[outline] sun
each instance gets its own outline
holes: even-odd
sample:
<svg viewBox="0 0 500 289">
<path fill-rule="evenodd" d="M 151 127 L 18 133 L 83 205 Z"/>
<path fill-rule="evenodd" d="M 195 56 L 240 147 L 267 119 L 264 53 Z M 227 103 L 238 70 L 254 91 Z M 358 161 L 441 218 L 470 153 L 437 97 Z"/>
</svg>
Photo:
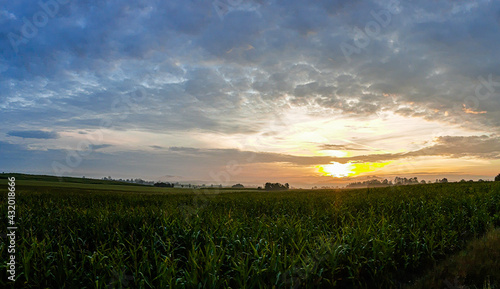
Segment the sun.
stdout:
<svg viewBox="0 0 500 289">
<path fill-rule="evenodd" d="M 371 162 L 363 163 L 355 163 L 349 162 L 344 164 L 336 162 L 332 162 L 331 164 L 317 166 L 319 172 L 324 176 L 330 176 L 335 178 L 350 177 L 348 176 L 359 175 L 363 173 L 372 172 L 384 167 L 391 163 L 392 162 L 374 163 L 369 163 Z"/>
<path fill-rule="evenodd" d="M 330 176 L 338 178 L 350 176 L 356 174 L 353 171 L 354 166 L 350 163 L 346 163 L 344 164 L 336 162 L 332 162 L 331 164 L 318 166 L 318 168 L 319 172 L 325 176 Z"/>
</svg>

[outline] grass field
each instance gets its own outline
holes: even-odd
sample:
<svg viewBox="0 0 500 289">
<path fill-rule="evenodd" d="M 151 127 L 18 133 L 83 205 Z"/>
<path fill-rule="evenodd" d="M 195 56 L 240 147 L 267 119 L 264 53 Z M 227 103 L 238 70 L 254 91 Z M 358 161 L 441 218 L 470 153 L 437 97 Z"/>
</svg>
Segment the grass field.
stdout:
<svg viewBox="0 0 500 289">
<path fill-rule="evenodd" d="M 18 180 L 16 184 L 16 219 L 19 226 L 16 246 L 18 262 L 16 287 L 32 288 L 405 288 L 426 275 L 432 266 L 445 266 L 453 254 L 475 250 L 471 242 L 500 226 L 500 182 L 435 184 L 352 190 L 309 190 L 274 192 L 251 190 L 198 190 L 159 188 L 113 184 L 89 184 L 35 180 Z M 491 288 L 499 288 L 499 275 L 478 273 L 473 276 L 459 276 L 463 285 L 480 288 L 487 282 Z M 2 260 L 0 288 L 9 288 L 5 264 Z M 0 204 L 3 221 L 7 225 L 7 203 L 4 192 Z M 444 274 L 426 278 L 448 289 Z M 0 248 L 2 259 L 7 260 L 5 233 Z M 498 249 L 498 238 L 490 238 L 484 244 Z M 6 180 L 0 180 L 0 185 L 6 189 Z M 498 266 L 493 261 L 488 266 Z"/>
</svg>

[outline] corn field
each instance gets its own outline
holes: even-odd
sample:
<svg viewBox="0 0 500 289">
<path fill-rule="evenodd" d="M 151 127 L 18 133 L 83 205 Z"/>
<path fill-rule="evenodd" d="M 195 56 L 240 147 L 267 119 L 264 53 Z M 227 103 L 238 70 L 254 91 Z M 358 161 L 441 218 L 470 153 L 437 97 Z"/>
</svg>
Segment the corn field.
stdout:
<svg viewBox="0 0 500 289">
<path fill-rule="evenodd" d="M 17 212 L 19 227 L 17 244 L 18 274 L 15 286 L 7 282 L 5 261 L 2 261 L 0 288 L 37 288 L 401 288 L 409 284 L 427 268 L 463 248 L 469 240 L 482 235 L 489 229 L 500 226 L 500 182 L 419 185 L 351 190 L 294 190 L 281 192 L 247 191 L 216 193 L 194 192 L 189 190 L 173 193 L 174 189 L 166 189 L 162 192 L 133 192 L 92 189 L 26 186 L 18 185 Z M 0 245 L 2 260 L 7 260 L 6 239 L 2 237 Z M 6 197 L 0 200 L 1 213 L 6 224 Z"/>
</svg>

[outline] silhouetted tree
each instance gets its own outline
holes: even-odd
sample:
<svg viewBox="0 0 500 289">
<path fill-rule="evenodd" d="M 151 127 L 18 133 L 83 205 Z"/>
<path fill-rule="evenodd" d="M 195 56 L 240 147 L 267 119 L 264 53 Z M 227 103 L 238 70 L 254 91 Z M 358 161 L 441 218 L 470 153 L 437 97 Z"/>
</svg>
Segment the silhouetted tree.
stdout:
<svg viewBox="0 0 500 289">
<path fill-rule="evenodd" d="M 363 187 L 382 187 L 391 185 L 391 183 L 386 179 L 382 181 L 375 179 L 371 180 L 369 180 L 361 182 L 359 182 L 349 183 L 346 187 L 350 188 Z M 398 177 L 396 177 L 397 181 L 400 181 Z"/>
<path fill-rule="evenodd" d="M 495 178 L 494 180 L 496 181 L 500 181 L 500 174 L 498 174 Z"/>
<path fill-rule="evenodd" d="M 158 182 L 153 185 L 156 187 L 174 187 L 174 184 L 170 183 Z"/>
<path fill-rule="evenodd" d="M 282 190 L 288 190 L 289 188 L 288 182 L 284 185 L 280 183 L 273 183 L 267 182 L 269 183 L 266 183 L 264 188 L 269 191 Z"/>
<path fill-rule="evenodd" d="M 236 184 L 231 187 L 233 188 L 243 188 L 245 187 L 241 184 Z"/>
</svg>

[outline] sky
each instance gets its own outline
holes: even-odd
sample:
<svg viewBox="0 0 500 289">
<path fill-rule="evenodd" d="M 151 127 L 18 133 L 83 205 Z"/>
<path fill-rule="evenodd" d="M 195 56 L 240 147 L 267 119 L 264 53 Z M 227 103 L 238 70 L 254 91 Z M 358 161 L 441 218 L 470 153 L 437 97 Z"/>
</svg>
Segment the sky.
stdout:
<svg viewBox="0 0 500 289">
<path fill-rule="evenodd" d="M 347 183 L 377 178 L 412 177 L 427 180 L 493 179 L 500 171 L 500 1 L 430 0 L 426 1 L 274 0 L 112 1 L 72 0 L 0 1 L 0 171 L 52 175 L 125 178 L 199 183 L 261 185 L 267 182 L 288 182 L 292 187 L 342 186 Z"/>
</svg>

